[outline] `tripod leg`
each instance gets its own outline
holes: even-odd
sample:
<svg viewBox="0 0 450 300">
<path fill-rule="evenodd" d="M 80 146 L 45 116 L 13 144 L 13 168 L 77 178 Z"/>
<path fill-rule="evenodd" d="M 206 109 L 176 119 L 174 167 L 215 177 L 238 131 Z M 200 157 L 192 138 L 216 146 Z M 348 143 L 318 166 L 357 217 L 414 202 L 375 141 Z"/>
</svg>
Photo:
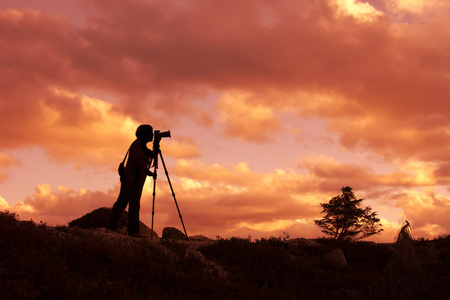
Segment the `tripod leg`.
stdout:
<svg viewBox="0 0 450 300">
<path fill-rule="evenodd" d="M 159 152 L 161 160 L 161 161 L 163 164 L 163 165 L 165 172 L 171 191 L 179 216 L 180 219 L 184 230 L 187 241 L 189 241 L 189 240 L 185 227 L 180 210 L 178 205 L 177 202 L 173 188 L 171 183 L 167 169 L 163 158 L 162 155 L 161 151 Z"/>
<path fill-rule="evenodd" d="M 156 166 L 154 170 L 153 185 L 153 192 L 152 197 L 153 195 L 152 206 L 152 215 L 151 232 L 151 241 L 153 238 L 153 229 L 154 221 L 155 209 L 155 205 L 156 187 L 156 181 L 157 173 Z"/>
</svg>

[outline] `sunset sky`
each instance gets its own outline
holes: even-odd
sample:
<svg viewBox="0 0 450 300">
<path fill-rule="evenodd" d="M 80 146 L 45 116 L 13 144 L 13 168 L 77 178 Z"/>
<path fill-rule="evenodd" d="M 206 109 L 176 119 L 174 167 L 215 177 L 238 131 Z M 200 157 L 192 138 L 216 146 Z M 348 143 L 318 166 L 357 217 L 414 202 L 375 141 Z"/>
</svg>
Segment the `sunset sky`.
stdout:
<svg viewBox="0 0 450 300">
<path fill-rule="evenodd" d="M 147 123 L 162 131 L 171 130 L 172 139 L 163 139 L 161 147 L 188 235 L 255 238 L 280 236 L 287 231 L 291 237 L 315 238 L 324 235 L 312 220 L 322 217 L 320 204 L 340 194 L 342 186 L 352 186 L 357 198 L 364 198 L 363 206 L 371 206 L 381 219 L 385 232 L 368 240 L 391 242 L 404 220 L 411 222 L 414 237 L 432 238 L 450 232 L 450 37 L 450 1 L 442 0 L 202 0 L 38 0 L 1 0 L 0 8 L 0 209 L 16 212 L 20 219 L 46 222 L 50 225 L 63 225 L 99 207 L 112 207 L 120 188 L 117 168 L 132 141 L 137 125 Z M 165 226 L 182 227 L 162 167 L 158 173 L 155 214 L 155 231 L 160 235 Z M 152 178 L 145 185 L 141 203 L 141 220 L 150 226 L 152 205 Z"/>
</svg>

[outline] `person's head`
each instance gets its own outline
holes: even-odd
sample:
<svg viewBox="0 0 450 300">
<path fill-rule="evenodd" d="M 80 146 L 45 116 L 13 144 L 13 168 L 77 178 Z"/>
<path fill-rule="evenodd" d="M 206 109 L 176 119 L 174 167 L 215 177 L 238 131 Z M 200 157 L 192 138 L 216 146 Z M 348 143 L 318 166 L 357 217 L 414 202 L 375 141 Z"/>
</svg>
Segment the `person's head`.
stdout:
<svg viewBox="0 0 450 300">
<path fill-rule="evenodd" d="M 135 134 L 137 138 L 146 142 L 149 142 L 153 140 L 153 130 L 152 126 L 145 124 L 143 124 L 138 127 Z"/>
</svg>

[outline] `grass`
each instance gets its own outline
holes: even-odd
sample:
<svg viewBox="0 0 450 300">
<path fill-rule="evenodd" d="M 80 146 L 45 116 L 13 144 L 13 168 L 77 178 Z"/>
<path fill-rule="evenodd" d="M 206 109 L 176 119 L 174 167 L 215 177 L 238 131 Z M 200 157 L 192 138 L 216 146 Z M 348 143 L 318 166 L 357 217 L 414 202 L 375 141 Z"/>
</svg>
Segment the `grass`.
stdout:
<svg viewBox="0 0 450 300">
<path fill-rule="evenodd" d="M 123 236 L 108 235 L 75 227 L 50 227 L 45 224 L 37 224 L 31 221 L 19 221 L 17 215 L 0 211 L 0 299 L 7 299 L 390 299 L 404 295 L 419 299 L 450 299 L 450 236 L 444 236 L 431 240 L 410 240 L 415 255 L 412 278 L 423 283 L 416 286 L 406 285 L 398 287 L 392 294 L 393 287 L 384 285 L 383 280 L 399 251 L 396 245 L 316 239 L 319 246 L 312 246 L 301 242 L 297 244 L 285 242 L 278 238 L 263 239 L 252 242 L 246 239 L 234 238 L 217 240 L 194 251 L 187 243 L 164 240 L 157 243 L 144 239 L 134 239 Z M 325 261 L 322 256 L 336 248 L 343 249 L 349 265 L 341 266 Z M 403 276 L 391 272 L 388 276 Z"/>
</svg>

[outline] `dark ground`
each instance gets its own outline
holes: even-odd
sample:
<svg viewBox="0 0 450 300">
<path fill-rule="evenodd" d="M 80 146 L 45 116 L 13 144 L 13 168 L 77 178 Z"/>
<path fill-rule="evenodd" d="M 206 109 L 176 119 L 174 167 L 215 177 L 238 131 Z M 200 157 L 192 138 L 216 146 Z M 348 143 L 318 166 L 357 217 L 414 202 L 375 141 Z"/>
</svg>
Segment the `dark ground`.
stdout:
<svg viewBox="0 0 450 300">
<path fill-rule="evenodd" d="M 403 245 L 340 241 L 321 239 L 312 241 L 284 242 L 277 238 L 263 239 L 252 242 L 240 238 L 220 239 L 207 243 L 174 241 L 162 239 L 158 242 L 74 227 L 51 227 L 29 221 L 19 221 L 16 215 L 6 212 L 0 212 L 0 299 L 260 299 L 450 299 L 450 236 L 445 236 L 430 240 L 407 240 Z M 345 267 L 323 259 L 325 255 L 337 247 L 343 251 L 348 262 Z"/>
</svg>

